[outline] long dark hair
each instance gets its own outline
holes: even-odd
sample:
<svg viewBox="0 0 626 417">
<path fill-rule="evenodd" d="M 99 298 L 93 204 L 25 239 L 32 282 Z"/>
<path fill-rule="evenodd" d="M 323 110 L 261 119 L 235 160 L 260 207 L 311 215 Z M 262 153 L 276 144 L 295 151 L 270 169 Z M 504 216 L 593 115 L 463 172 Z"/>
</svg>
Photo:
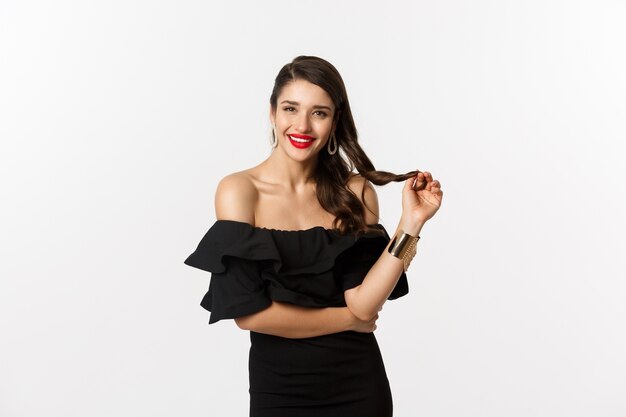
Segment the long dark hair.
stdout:
<svg viewBox="0 0 626 417">
<path fill-rule="evenodd" d="M 332 156 L 325 149 L 318 154 L 318 163 L 314 176 L 317 198 L 324 209 L 336 216 L 332 227 L 343 234 L 368 231 L 368 226 L 365 220 L 365 206 L 361 202 L 364 196 L 365 185 L 360 200 L 350 189 L 347 184 L 354 170 L 367 180 L 376 185 L 384 185 L 392 181 L 399 182 L 415 176 L 418 170 L 399 175 L 384 171 L 377 171 L 372 163 L 359 144 L 357 132 L 351 112 L 346 90 L 343 80 L 336 68 L 326 60 L 313 56 L 298 56 L 282 67 L 276 78 L 270 99 L 270 104 L 274 112 L 277 108 L 277 100 L 284 86 L 294 80 L 306 80 L 324 89 L 333 101 L 336 109 L 333 121 L 337 120 L 335 134 L 339 151 Z"/>
</svg>

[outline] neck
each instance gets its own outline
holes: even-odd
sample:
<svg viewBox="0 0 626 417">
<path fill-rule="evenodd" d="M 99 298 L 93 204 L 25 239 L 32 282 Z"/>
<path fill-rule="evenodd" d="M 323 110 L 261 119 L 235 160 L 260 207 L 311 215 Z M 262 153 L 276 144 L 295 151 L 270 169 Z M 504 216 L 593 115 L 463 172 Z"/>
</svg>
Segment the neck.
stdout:
<svg viewBox="0 0 626 417">
<path fill-rule="evenodd" d="M 313 181 L 313 177 L 317 163 L 317 158 L 305 161 L 296 161 L 290 158 L 278 147 L 272 153 L 261 165 L 265 168 L 268 179 L 275 183 L 279 183 L 294 191 L 304 186 L 310 185 Z"/>
</svg>

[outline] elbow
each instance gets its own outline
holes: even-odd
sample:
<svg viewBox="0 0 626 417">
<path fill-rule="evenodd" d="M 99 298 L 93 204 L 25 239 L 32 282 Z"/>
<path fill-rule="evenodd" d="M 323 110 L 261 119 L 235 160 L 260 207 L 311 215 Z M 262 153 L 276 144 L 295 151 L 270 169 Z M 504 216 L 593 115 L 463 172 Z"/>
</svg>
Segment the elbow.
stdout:
<svg viewBox="0 0 626 417">
<path fill-rule="evenodd" d="M 378 313 L 373 313 L 365 311 L 359 311 L 356 313 L 352 312 L 357 318 L 358 319 L 364 322 L 368 322 L 371 321 L 376 318 L 377 314 Z"/>
<path fill-rule="evenodd" d="M 276 303 L 272 302 L 270 306 L 262 310 L 243 316 L 235 318 L 235 322 L 240 329 L 244 330 L 255 331 L 265 326 L 268 321 L 268 314 L 271 314 L 272 309 L 270 308 Z"/>
<path fill-rule="evenodd" d="M 247 321 L 245 317 L 239 317 L 234 319 L 235 322 L 238 327 L 243 330 L 249 330 L 251 329 L 247 328 Z"/>
<path fill-rule="evenodd" d="M 357 319 L 361 321 L 368 322 L 374 319 L 377 315 L 376 311 L 372 312 L 360 305 L 358 298 L 358 291 L 360 286 L 344 291 L 344 297 L 348 308 Z"/>
</svg>

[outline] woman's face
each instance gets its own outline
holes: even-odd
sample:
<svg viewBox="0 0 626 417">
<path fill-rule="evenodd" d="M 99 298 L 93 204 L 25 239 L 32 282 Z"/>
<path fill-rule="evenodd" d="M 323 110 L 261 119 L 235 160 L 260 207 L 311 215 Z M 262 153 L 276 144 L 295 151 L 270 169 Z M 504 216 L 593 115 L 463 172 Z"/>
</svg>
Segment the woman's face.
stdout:
<svg viewBox="0 0 626 417">
<path fill-rule="evenodd" d="M 296 80 L 285 85 L 277 100 L 277 106 L 275 114 L 270 111 L 270 120 L 277 126 L 275 131 L 278 142 L 278 148 L 294 159 L 303 161 L 316 156 L 325 146 L 334 127 L 333 119 L 335 108 L 331 98 L 321 87 L 304 80 Z"/>
</svg>

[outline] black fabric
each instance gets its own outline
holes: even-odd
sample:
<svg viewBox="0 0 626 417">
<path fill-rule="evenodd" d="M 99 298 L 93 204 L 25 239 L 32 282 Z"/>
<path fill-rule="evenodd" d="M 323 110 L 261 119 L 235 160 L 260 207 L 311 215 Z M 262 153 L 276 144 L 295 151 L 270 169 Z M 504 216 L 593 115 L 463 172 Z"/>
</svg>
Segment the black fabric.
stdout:
<svg viewBox="0 0 626 417">
<path fill-rule="evenodd" d="M 317 227 L 305 230 L 291 231 L 260 228 L 238 221 L 218 220 L 206 233 L 193 253 L 185 260 L 186 264 L 212 273 L 208 291 L 200 302 L 201 306 L 211 312 L 209 324 L 258 312 L 270 306 L 273 300 L 311 307 L 346 307 L 343 291 L 359 285 L 391 239 L 381 224 L 372 225 L 372 231 L 358 235 L 342 235 L 335 231 Z M 291 339 L 250 331 L 251 343 L 249 362 L 250 390 L 250 417 L 349 415 L 387 417 L 392 415 L 391 392 L 378 345 L 374 334 L 349 331 L 309 338 Z M 396 299 L 408 293 L 408 278 L 403 272 L 388 299 Z"/>
<path fill-rule="evenodd" d="M 362 333 L 349 331 L 309 338 L 290 339 L 250 331 L 249 372 L 250 417 L 353 417 L 391 417 L 393 406 L 391 389 L 380 350 L 374 333 Z"/>
<path fill-rule="evenodd" d="M 372 225 L 374 231 L 359 235 L 342 235 L 337 232 L 319 227 L 298 231 L 288 231 L 260 228 L 241 222 L 219 219 L 206 233 L 195 250 L 184 262 L 188 265 L 213 273 L 209 288 L 201 302 L 201 306 L 211 312 L 209 324 L 250 314 L 261 310 L 271 305 L 271 300 L 312 307 L 346 307 L 343 291 L 359 285 L 391 239 L 382 225 Z M 408 280 L 403 272 L 388 300 L 396 299 L 408 293 Z"/>
</svg>

